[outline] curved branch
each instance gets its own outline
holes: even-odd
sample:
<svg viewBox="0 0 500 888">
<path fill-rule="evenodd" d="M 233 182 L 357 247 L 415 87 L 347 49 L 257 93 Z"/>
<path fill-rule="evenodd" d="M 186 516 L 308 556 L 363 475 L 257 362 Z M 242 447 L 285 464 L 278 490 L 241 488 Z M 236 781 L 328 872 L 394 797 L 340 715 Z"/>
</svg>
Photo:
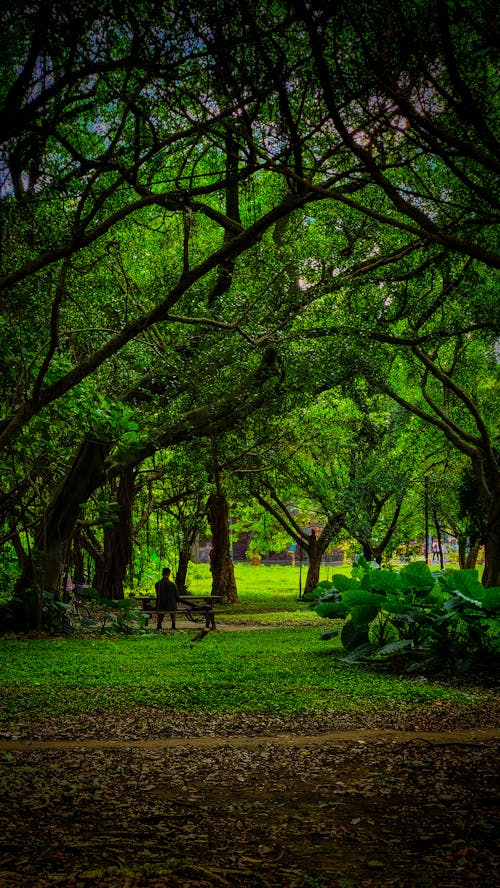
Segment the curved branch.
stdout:
<svg viewBox="0 0 500 888">
<path fill-rule="evenodd" d="M 388 395 L 392 399 L 404 407 L 410 412 L 441 431 L 455 445 L 457 449 L 464 453 L 473 460 L 480 460 L 481 456 L 480 448 L 467 442 L 458 434 L 445 422 L 402 397 L 388 384 L 381 384 L 381 391 Z"/>
<path fill-rule="evenodd" d="M 470 396 L 451 379 L 445 371 L 441 370 L 423 350 L 419 345 L 415 345 L 411 348 L 414 353 L 434 377 L 453 392 L 456 396 L 467 408 L 474 420 L 478 429 L 483 446 L 489 450 L 491 449 L 489 435 L 485 425 L 475 405 Z"/>
<path fill-rule="evenodd" d="M 191 286 L 213 269 L 244 252 L 257 243 L 267 229 L 271 226 L 282 216 L 302 206 L 311 199 L 310 195 L 289 195 L 286 199 L 241 233 L 225 243 L 221 248 L 188 272 L 181 275 L 178 282 L 154 309 L 141 315 L 125 326 L 103 346 L 54 383 L 41 391 L 36 401 L 32 398 L 23 404 L 18 411 L 5 420 L 0 426 L 0 449 L 14 439 L 25 424 L 45 407 L 59 398 L 92 373 L 110 357 L 122 349 L 127 343 L 157 323 L 165 319 L 170 309 Z"/>
</svg>

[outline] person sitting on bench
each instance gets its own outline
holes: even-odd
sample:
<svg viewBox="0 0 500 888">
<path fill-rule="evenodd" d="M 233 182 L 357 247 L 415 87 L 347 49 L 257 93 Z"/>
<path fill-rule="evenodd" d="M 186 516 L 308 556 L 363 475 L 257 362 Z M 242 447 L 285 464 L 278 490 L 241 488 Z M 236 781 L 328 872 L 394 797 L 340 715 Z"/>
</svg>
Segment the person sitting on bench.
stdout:
<svg viewBox="0 0 500 888">
<path fill-rule="evenodd" d="M 171 572 L 169 568 L 164 568 L 162 572 L 162 578 L 155 584 L 156 598 L 156 605 L 158 613 L 157 618 L 157 630 L 160 631 L 162 627 L 163 612 L 170 612 L 171 624 L 172 630 L 175 630 L 175 612 L 177 608 L 177 603 L 179 595 L 177 585 L 170 578 Z"/>
</svg>

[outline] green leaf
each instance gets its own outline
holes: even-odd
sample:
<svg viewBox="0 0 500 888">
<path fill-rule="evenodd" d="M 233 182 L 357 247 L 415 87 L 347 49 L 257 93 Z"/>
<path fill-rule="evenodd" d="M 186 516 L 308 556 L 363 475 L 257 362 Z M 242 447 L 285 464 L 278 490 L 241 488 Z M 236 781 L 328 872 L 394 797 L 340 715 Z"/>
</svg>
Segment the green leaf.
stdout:
<svg viewBox="0 0 500 888">
<path fill-rule="evenodd" d="M 353 589 L 361 589 L 359 581 L 350 577 L 340 574 L 334 574 L 330 585 L 337 591 L 343 593 L 348 590 Z"/>
<path fill-rule="evenodd" d="M 368 626 L 356 626 L 351 619 L 346 622 L 343 627 L 341 633 L 341 641 L 346 650 L 352 651 L 362 645 L 368 644 Z"/>
<path fill-rule="evenodd" d="M 377 605 L 369 604 L 363 604 L 365 605 L 356 606 L 351 608 L 351 618 L 353 623 L 356 627 L 365 626 L 373 621 L 376 617 L 380 609 Z"/>
<path fill-rule="evenodd" d="M 333 638 L 338 636 L 340 634 L 338 629 L 334 629 L 329 631 L 328 631 L 321 634 L 320 638 L 322 639 L 320 640 L 329 640 Z"/>
<path fill-rule="evenodd" d="M 369 659 L 375 652 L 375 647 L 368 642 L 366 642 L 358 645 L 349 651 L 350 652 L 341 658 L 340 657 L 340 662 L 350 663 L 365 659 Z"/>
<path fill-rule="evenodd" d="M 386 597 L 382 606 L 383 611 L 392 614 L 399 614 L 409 612 L 413 606 L 408 603 L 404 598 L 400 598 L 390 595 Z"/>
<path fill-rule="evenodd" d="M 404 591 L 413 591 L 422 592 L 431 590 L 435 584 L 436 580 L 426 562 L 413 562 L 403 568 L 400 572 L 401 584 Z"/>
<path fill-rule="evenodd" d="M 388 657 L 401 652 L 405 650 L 411 649 L 413 646 L 412 641 L 408 639 L 389 643 L 380 648 L 376 653 L 376 657 Z"/>
<path fill-rule="evenodd" d="M 479 582 L 477 569 L 469 569 L 467 570 L 451 570 L 447 571 L 440 576 L 439 581 L 450 595 L 457 595 L 468 602 L 482 608 L 490 610 L 500 610 L 500 587 L 494 587 L 486 588 Z"/>
<path fill-rule="evenodd" d="M 330 602 L 324 601 L 318 603 L 314 609 L 319 616 L 325 618 L 343 618 L 349 613 L 348 609 L 343 602 Z"/>
<path fill-rule="evenodd" d="M 318 590 L 324 591 L 329 590 L 335 587 L 334 579 L 336 575 L 330 580 L 324 580 L 319 582 L 313 591 Z"/>
<path fill-rule="evenodd" d="M 374 593 L 358 587 L 358 589 L 348 590 L 342 595 L 342 602 L 350 608 L 366 605 L 373 607 L 374 605 L 377 610 L 383 608 L 386 602 L 386 597 L 377 593 Z"/>
<path fill-rule="evenodd" d="M 402 582 L 400 574 L 396 571 L 384 570 L 374 571 L 369 573 L 370 588 L 376 591 L 393 592 L 402 590 Z"/>
</svg>

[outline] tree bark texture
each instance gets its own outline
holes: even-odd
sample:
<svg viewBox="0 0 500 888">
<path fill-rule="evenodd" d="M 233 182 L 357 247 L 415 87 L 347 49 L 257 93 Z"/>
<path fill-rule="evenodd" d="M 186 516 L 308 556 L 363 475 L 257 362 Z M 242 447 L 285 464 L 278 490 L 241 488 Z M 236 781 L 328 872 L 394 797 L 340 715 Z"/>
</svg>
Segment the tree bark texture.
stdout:
<svg viewBox="0 0 500 888">
<path fill-rule="evenodd" d="M 305 594 L 311 591 L 318 585 L 320 576 L 320 571 L 322 559 L 329 546 L 339 529 L 339 522 L 337 516 L 333 520 L 329 518 L 323 530 L 319 535 L 312 529 L 307 539 L 307 543 L 303 543 L 303 547 L 307 550 L 309 560 L 309 564 L 304 591 Z"/>
<path fill-rule="evenodd" d="M 134 495 L 134 469 L 128 468 L 121 473 L 117 491 L 117 499 L 118 509 L 116 519 L 111 527 L 104 526 L 104 548 L 103 557 L 98 565 L 95 576 L 94 585 L 100 597 L 116 600 L 124 599 L 124 584 L 127 568 L 132 556 L 132 507 Z"/>
<path fill-rule="evenodd" d="M 491 490 L 491 499 L 488 517 L 484 548 L 485 553 L 484 568 L 482 582 L 485 587 L 500 586 L 500 479 Z"/>
<path fill-rule="evenodd" d="M 175 581 L 180 594 L 186 594 L 186 581 L 188 568 L 191 552 L 191 545 L 180 544 L 181 546 L 178 555 L 178 567 L 176 572 Z"/>
<path fill-rule="evenodd" d="M 323 552 L 316 542 L 312 545 L 308 544 L 308 554 L 309 562 L 304 591 L 305 594 L 311 591 L 318 585 L 320 576 L 321 563 Z"/>
<path fill-rule="evenodd" d="M 51 504 L 37 533 L 31 557 L 28 558 L 15 587 L 15 596 L 23 602 L 23 613 L 19 617 L 27 629 L 39 625 L 43 590 L 48 591 L 56 598 L 60 597 L 62 577 L 68 549 L 82 503 L 86 502 L 90 495 L 102 482 L 105 469 L 105 459 L 109 451 L 109 445 L 102 442 L 87 440 L 82 445 L 70 471 L 56 492 Z"/>
<path fill-rule="evenodd" d="M 222 494 L 212 493 L 209 498 L 207 504 L 207 513 L 212 535 L 212 547 L 210 551 L 210 568 L 212 575 L 212 594 L 220 596 L 223 603 L 233 603 L 237 601 L 237 591 L 234 573 L 234 566 L 230 556 L 229 512 L 226 498 Z"/>
</svg>

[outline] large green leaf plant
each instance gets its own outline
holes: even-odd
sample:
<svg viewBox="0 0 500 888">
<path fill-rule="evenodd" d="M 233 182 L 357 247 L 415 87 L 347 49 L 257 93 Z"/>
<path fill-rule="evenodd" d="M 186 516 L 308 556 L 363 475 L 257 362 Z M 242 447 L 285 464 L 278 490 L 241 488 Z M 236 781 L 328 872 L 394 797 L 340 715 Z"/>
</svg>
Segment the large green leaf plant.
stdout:
<svg viewBox="0 0 500 888">
<path fill-rule="evenodd" d="M 321 582 L 306 598 L 311 602 L 311 606 L 321 617 L 344 621 L 343 627 L 324 634 L 325 639 L 339 634 L 345 651 L 344 661 L 391 665 L 409 672 L 446 672 L 458 675 L 478 667 L 496 669 L 500 661 L 500 587 L 484 588 L 479 580 L 477 570 L 457 570 L 448 568 L 441 571 L 432 571 L 424 561 L 412 562 L 400 570 L 381 569 L 361 557 L 353 566 L 350 577 L 335 573 L 330 580 Z"/>
</svg>

